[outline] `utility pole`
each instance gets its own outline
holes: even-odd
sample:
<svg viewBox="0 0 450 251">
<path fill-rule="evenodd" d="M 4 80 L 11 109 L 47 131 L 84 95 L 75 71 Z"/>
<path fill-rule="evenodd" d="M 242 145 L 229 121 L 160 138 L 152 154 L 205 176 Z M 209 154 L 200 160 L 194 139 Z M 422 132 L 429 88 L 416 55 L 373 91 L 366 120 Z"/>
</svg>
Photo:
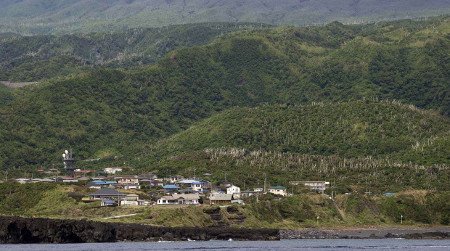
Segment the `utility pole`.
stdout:
<svg viewBox="0 0 450 251">
<path fill-rule="evenodd" d="M 266 182 L 267 184 L 267 176 L 265 172 L 264 175 L 264 188 L 263 189 L 264 193 L 267 193 Z"/>
</svg>

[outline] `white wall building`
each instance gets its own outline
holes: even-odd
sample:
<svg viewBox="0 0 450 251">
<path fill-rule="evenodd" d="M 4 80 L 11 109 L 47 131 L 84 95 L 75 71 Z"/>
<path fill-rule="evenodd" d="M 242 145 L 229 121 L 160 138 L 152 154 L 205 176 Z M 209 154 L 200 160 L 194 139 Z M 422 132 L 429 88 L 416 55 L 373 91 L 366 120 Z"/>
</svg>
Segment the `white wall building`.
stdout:
<svg viewBox="0 0 450 251">
<path fill-rule="evenodd" d="M 227 189 L 226 193 L 229 194 L 233 195 L 233 198 L 238 199 L 236 198 L 240 198 L 241 189 L 238 187 L 234 185 L 230 185 L 232 186 L 227 187 Z"/>
<path fill-rule="evenodd" d="M 268 192 L 272 194 L 284 196 L 287 196 L 287 191 L 285 187 L 281 186 L 274 186 L 269 188 Z"/>
<path fill-rule="evenodd" d="M 104 168 L 104 172 L 108 174 L 113 174 L 113 175 L 117 173 L 118 172 L 122 172 L 123 169 L 122 168 L 114 167 L 110 167 L 108 168 Z"/>
<path fill-rule="evenodd" d="M 168 196 L 164 196 L 159 199 L 158 198 L 157 204 L 160 205 L 197 205 L 199 204 L 199 200 L 200 198 L 198 194 L 175 194 Z"/>
</svg>

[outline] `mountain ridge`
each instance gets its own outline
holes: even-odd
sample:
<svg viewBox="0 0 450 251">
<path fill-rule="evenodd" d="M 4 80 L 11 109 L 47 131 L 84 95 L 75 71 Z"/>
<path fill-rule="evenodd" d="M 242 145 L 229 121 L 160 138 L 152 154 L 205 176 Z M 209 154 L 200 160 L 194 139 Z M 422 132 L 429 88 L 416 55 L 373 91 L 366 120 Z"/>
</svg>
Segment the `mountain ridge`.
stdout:
<svg viewBox="0 0 450 251">
<path fill-rule="evenodd" d="M 30 33 L 57 33 L 114 30 L 139 27 L 159 27 L 168 25 L 204 22 L 252 22 L 272 24 L 295 25 L 303 25 L 322 24 L 337 20 L 342 22 L 351 23 L 421 17 L 435 15 L 448 14 L 450 10 L 450 4 L 444 0 L 418 0 L 384 1 L 366 0 L 362 1 L 344 0 L 329 1 L 325 0 L 286 0 L 282 1 L 250 0 L 243 1 L 239 0 L 193 0 L 189 1 L 149 0 L 122 0 L 104 1 L 86 0 L 66 1 L 30 0 L 17 1 L 3 0 L 0 4 L 0 17 L 0 31 L 6 31 Z"/>
</svg>

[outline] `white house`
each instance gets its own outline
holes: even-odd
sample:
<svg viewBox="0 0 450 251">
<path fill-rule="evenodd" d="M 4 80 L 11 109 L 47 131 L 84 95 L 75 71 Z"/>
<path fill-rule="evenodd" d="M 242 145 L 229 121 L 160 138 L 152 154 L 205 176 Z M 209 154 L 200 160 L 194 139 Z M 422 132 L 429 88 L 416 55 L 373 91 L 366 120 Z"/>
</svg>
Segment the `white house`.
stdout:
<svg viewBox="0 0 450 251">
<path fill-rule="evenodd" d="M 164 196 L 159 199 L 158 198 L 157 204 L 160 205 L 197 205 L 199 204 L 199 200 L 200 198 L 198 194 L 175 194 L 168 196 Z"/>
<path fill-rule="evenodd" d="M 121 206 L 143 206 L 148 204 L 147 202 L 143 200 L 139 200 L 139 196 L 135 194 L 127 194 L 126 197 L 121 200 L 120 203 Z"/>
<path fill-rule="evenodd" d="M 240 198 L 240 194 L 241 192 L 240 188 L 234 185 L 230 185 L 232 186 L 227 187 L 227 192 L 225 193 L 233 195 L 233 197 L 237 199 Z"/>
<path fill-rule="evenodd" d="M 123 170 L 122 168 L 116 167 L 111 167 L 107 168 L 104 168 L 104 172 L 108 174 L 113 174 L 113 175 L 117 173 L 118 172 L 122 172 Z"/>
<path fill-rule="evenodd" d="M 285 187 L 281 186 L 273 186 L 271 187 L 270 187 L 268 191 L 270 191 L 268 192 L 276 195 L 287 196 L 287 191 Z"/>
<path fill-rule="evenodd" d="M 330 182 L 322 181 L 306 181 L 302 184 L 304 184 L 304 186 L 309 187 L 311 190 L 316 191 L 321 193 L 325 193 L 324 192 L 330 184 Z"/>
<path fill-rule="evenodd" d="M 186 186 L 190 187 L 192 191 L 197 192 L 203 192 L 203 189 L 204 183 L 200 181 L 196 180 L 185 179 L 178 182 L 178 184 L 182 185 L 184 187 Z"/>
<path fill-rule="evenodd" d="M 293 185 L 297 185 L 301 184 L 307 187 L 311 190 L 322 193 L 329 187 L 330 183 L 331 182 L 323 181 L 292 181 L 289 183 Z"/>
<path fill-rule="evenodd" d="M 124 189 L 140 189 L 140 185 L 138 176 L 129 175 L 127 176 L 123 176 L 114 178 L 117 180 L 118 186 L 122 187 Z"/>
</svg>

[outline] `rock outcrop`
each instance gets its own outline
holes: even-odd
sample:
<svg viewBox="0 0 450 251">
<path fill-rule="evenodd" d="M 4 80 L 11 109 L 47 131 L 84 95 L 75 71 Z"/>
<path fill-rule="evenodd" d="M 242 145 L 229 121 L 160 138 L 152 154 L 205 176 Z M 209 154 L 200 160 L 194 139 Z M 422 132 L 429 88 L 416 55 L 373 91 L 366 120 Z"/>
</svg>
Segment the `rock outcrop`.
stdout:
<svg viewBox="0 0 450 251">
<path fill-rule="evenodd" d="M 10 217 L 2 216 L 0 219 L 0 243 L 69 243 L 135 241 L 148 241 L 171 240 L 179 241 L 191 239 L 192 240 L 209 240 L 213 239 L 222 240 L 279 240 L 279 231 L 276 229 L 250 229 L 218 227 L 214 228 L 178 228 L 160 227 L 138 224 L 110 223 L 79 220 Z"/>
</svg>

